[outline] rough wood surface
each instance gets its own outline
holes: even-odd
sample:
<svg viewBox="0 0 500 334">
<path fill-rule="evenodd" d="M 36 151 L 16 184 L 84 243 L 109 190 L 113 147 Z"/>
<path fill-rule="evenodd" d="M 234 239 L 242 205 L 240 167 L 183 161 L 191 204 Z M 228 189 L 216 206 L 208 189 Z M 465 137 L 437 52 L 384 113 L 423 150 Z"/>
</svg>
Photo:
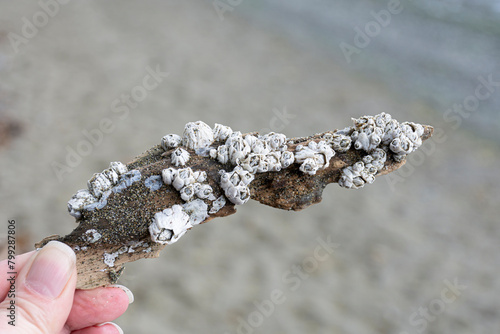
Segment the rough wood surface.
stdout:
<svg viewBox="0 0 500 334">
<path fill-rule="evenodd" d="M 71 233 L 63 237 L 51 236 L 44 239 L 34 246 L 41 247 L 51 240 L 59 240 L 76 249 L 78 278 L 77 288 L 88 289 L 115 283 L 122 272 L 124 264 L 143 258 L 156 258 L 165 246 L 151 241 L 148 227 L 155 213 L 183 202 L 178 193 L 172 186 L 164 184 L 158 191 L 152 191 L 141 182 L 137 182 L 118 194 L 111 194 L 105 207 L 85 216 Z M 328 167 L 320 170 L 314 175 L 308 175 L 299 171 L 299 165 L 295 164 L 278 172 L 257 173 L 250 185 L 251 198 L 263 204 L 286 210 L 300 210 L 321 201 L 322 191 L 328 184 L 338 182 L 342 169 L 353 164 L 361 159 L 364 153 L 352 148 L 344 153 L 338 153 L 331 159 Z M 138 169 L 141 173 L 141 181 L 152 175 L 160 175 L 163 169 L 172 167 L 171 159 L 164 159 L 166 153 L 158 144 L 127 164 L 128 169 Z M 231 164 L 224 165 L 213 159 L 197 155 L 190 150 L 191 158 L 188 164 L 192 169 L 207 171 L 207 181 L 213 189 L 216 198 L 224 193 L 217 182 L 220 169 L 232 170 Z M 406 161 L 396 162 L 389 155 L 384 167 L 376 176 L 387 174 L 400 168 Z M 288 147 L 288 151 L 294 151 L 297 145 L 320 140 L 324 134 L 319 134 L 309 137 L 292 139 Z M 230 215 L 236 212 L 235 205 L 228 201 L 226 205 L 215 214 L 211 214 L 203 223 L 215 218 Z M 85 241 L 85 233 L 90 229 L 97 229 L 103 236 L 94 243 Z M 103 260 L 105 254 L 117 254 L 113 268 L 106 265 Z M 421 138 L 425 140 L 431 137 L 434 128 L 424 125 L 424 133 Z"/>
</svg>

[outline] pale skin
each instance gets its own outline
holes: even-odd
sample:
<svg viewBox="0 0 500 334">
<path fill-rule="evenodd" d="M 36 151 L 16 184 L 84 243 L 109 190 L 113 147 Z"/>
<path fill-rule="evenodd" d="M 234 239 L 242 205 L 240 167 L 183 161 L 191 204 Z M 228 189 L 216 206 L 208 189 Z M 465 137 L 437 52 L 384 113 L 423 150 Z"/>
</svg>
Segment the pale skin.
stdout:
<svg viewBox="0 0 500 334">
<path fill-rule="evenodd" d="M 16 256 L 15 261 L 16 280 L 15 287 L 15 326 L 9 325 L 10 320 L 8 308 L 12 299 L 7 297 L 11 286 L 8 280 L 12 275 L 6 274 L 11 271 L 6 260 L 0 262 L 0 332 L 7 334 L 13 333 L 42 334 L 56 333 L 61 334 L 118 334 L 122 331 L 114 324 L 101 324 L 115 320 L 125 312 L 130 302 L 129 297 L 121 288 L 111 287 L 104 287 L 87 290 L 76 290 L 76 268 L 73 251 L 65 244 L 57 243 L 61 245 L 46 246 L 45 257 L 37 255 L 43 251 L 34 251 Z M 59 290 L 55 288 L 48 292 L 47 288 L 32 278 L 38 272 L 33 265 L 35 258 L 38 264 L 42 263 L 42 270 L 49 267 L 47 276 L 53 275 L 55 282 L 60 277 L 59 272 L 63 273 Z"/>
</svg>

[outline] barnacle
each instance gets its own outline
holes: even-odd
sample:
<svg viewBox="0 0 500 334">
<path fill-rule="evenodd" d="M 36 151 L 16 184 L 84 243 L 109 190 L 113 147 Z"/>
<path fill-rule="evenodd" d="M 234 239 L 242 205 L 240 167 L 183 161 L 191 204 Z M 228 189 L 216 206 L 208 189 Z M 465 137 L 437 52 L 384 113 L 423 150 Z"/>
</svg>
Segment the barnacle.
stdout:
<svg viewBox="0 0 500 334">
<path fill-rule="evenodd" d="M 102 173 L 95 173 L 92 177 L 87 183 L 88 188 L 91 193 L 97 198 L 100 198 L 105 191 L 111 189 L 112 185 L 111 181 Z"/>
<path fill-rule="evenodd" d="M 172 148 L 175 148 L 182 144 L 182 139 L 179 135 L 175 134 L 168 134 L 161 139 L 161 145 L 164 150 L 167 151 Z"/>
<path fill-rule="evenodd" d="M 233 203 L 239 205 L 246 203 L 250 197 L 250 189 L 247 187 L 254 178 L 254 175 L 249 172 L 242 169 L 241 167 L 237 166 L 230 172 L 226 172 L 223 170 L 220 171 L 221 178 L 220 181 L 220 185 L 224 192 L 226 197 Z"/>
<path fill-rule="evenodd" d="M 182 148 L 176 148 L 171 154 L 171 158 L 172 162 L 176 167 L 183 166 L 189 161 L 189 153 L 185 150 Z"/>
<path fill-rule="evenodd" d="M 213 195 L 213 190 L 211 186 L 207 184 L 200 184 L 200 185 L 196 190 L 196 196 L 200 198 L 201 199 L 206 199 L 215 200 L 215 198 Z"/>
<path fill-rule="evenodd" d="M 214 141 L 214 134 L 211 128 L 205 123 L 201 121 L 191 122 L 186 124 L 183 132 L 182 141 L 184 145 L 191 149 L 196 149 L 210 146 Z"/>
<path fill-rule="evenodd" d="M 196 188 L 198 188 L 194 185 L 200 185 L 197 183 L 192 183 L 194 184 L 189 184 L 185 185 L 182 189 L 179 190 L 181 198 L 185 201 L 187 202 L 191 200 L 194 196 L 196 192 Z"/>
<path fill-rule="evenodd" d="M 294 162 L 295 158 L 293 152 L 287 151 L 283 151 L 280 158 L 280 161 L 282 168 L 286 168 L 288 167 Z"/>
<path fill-rule="evenodd" d="M 222 125 L 217 123 L 216 122 L 213 130 L 214 140 L 217 141 L 224 141 L 231 135 L 233 131 L 232 130 L 229 126 Z"/>
<path fill-rule="evenodd" d="M 264 135 L 261 139 L 265 141 L 271 148 L 273 150 L 277 150 L 282 151 L 286 150 L 287 146 L 286 143 L 287 137 L 283 134 L 271 132 L 271 133 Z"/>
<path fill-rule="evenodd" d="M 85 232 L 86 241 L 90 243 L 94 243 L 100 239 L 101 238 L 101 234 L 95 229 L 90 229 Z"/>
<path fill-rule="evenodd" d="M 307 146 L 299 145 L 296 147 L 295 156 L 295 162 L 302 163 L 300 169 L 301 171 L 310 175 L 314 175 L 318 169 L 323 168 L 328 168 L 330 159 L 335 155 L 335 151 L 324 141 L 317 142 L 311 141 Z"/>
<path fill-rule="evenodd" d="M 189 216 L 189 225 L 193 226 L 197 225 L 204 221 L 208 216 L 208 205 L 203 201 L 199 199 L 194 200 L 189 202 L 183 205 L 183 209 Z"/>
<path fill-rule="evenodd" d="M 78 190 L 76 194 L 72 196 L 68 203 L 68 210 L 70 214 L 74 217 L 78 219 L 82 217 L 82 213 L 81 212 L 85 206 L 89 205 L 89 204 L 97 202 L 97 199 L 86 189 L 81 189 L 83 190 Z"/>
<path fill-rule="evenodd" d="M 312 175 L 316 174 L 317 170 L 321 167 L 318 164 L 317 160 L 314 158 L 306 158 L 302 163 L 300 167 L 299 168 L 300 171 L 307 174 Z"/>
<path fill-rule="evenodd" d="M 239 164 L 240 160 L 244 159 L 251 151 L 251 147 L 243 138 L 241 132 L 237 131 L 231 134 L 226 140 L 225 147 L 227 147 L 228 157 L 231 164 L 235 165 Z"/>
<path fill-rule="evenodd" d="M 155 214 L 152 222 L 149 227 L 149 232 L 150 232 L 152 241 L 162 244 L 171 244 L 175 242 L 186 233 L 187 230 L 192 227 L 189 221 L 190 218 L 181 205 L 173 205 L 173 206 Z"/>
<path fill-rule="evenodd" d="M 226 203 L 226 200 L 224 196 L 219 196 L 212 204 L 212 208 L 210 209 L 209 214 L 213 214 L 217 213 L 220 209 L 224 207 Z"/>
<path fill-rule="evenodd" d="M 331 145 L 334 150 L 340 153 L 346 152 L 350 149 L 352 141 L 350 136 L 345 135 L 338 132 L 334 133 L 328 133 L 324 136 L 323 137 L 327 143 Z"/>
</svg>

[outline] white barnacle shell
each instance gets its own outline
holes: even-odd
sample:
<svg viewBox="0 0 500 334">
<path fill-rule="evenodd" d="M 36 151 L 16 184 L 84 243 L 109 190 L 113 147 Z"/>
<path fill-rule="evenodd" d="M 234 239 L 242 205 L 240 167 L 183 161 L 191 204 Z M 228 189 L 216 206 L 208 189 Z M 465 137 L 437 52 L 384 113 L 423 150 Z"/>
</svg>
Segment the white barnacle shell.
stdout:
<svg viewBox="0 0 500 334">
<path fill-rule="evenodd" d="M 412 129 L 417 135 L 419 137 L 421 137 L 424 133 L 424 127 L 420 124 L 412 122 L 405 122 L 402 124 L 406 124 L 409 125 Z"/>
<path fill-rule="evenodd" d="M 182 148 L 176 148 L 171 154 L 171 160 L 172 162 L 176 167 L 183 166 L 189 161 L 190 156 L 188 152 Z"/>
<path fill-rule="evenodd" d="M 118 183 L 119 177 L 118 173 L 115 170 L 111 169 L 107 169 L 102 172 L 102 173 L 111 183 L 111 185 L 114 185 Z"/>
<path fill-rule="evenodd" d="M 197 225 L 203 222 L 208 216 L 208 205 L 203 201 L 199 199 L 196 199 L 183 205 L 184 210 L 189 216 L 189 224 L 193 226 Z"/>
<path fill-rule="evenodd" d="M 293 152 L 287 151 L 282 151 L 280 161 L 282 168 L 286 168 L 290 166 L 294 162 L 295 158 Z"/>
<path fill-rule="evenodd" d="M 217 159 L 220 163 L 225 164 L 229 161 L 229 154 L 228 147 L 224 145 L 222 145 L 217 148 L 217 156 L 216 154 Z"/>
<path fill-rule="evenodd" d="M 354 148 L 357 150 L 363 150 L 368 151 L 368 149 L 370 145 L 370 141 L 368 135 L 364 132 L 362 132 L 358 134 L 354 144 Z"/>
<path fill-rule="evenodd" d="M 161 145 L 164 150 L 167 151 L 172 148 L 176 148 L 177 147 L 182 143 L 182 137 L 176 134 L 169 134 L 161 138 Z"/>
<path fill-rule="evenodd" d="M 252 135 L 246 135 L 244 139 L 246 142 L 250 147 L 252 153 L 259 154 L 266 154 L 270 152 L 271 151 L 269 146 L 267 142 L 266 141 L 256 137 Z"/>
<path fill-rule="evenodd" d="M 375 125 L 380 128 L 384 129 L 387 123 L 391 121 L 392 120 L 392 116 L 390 114 L 382 112 L 382 113 L 375 116 L 374 117 Z"/>
<path fill-rule="evenodd" d="M 98 199 L 93 196 L 87 189 L 81 189 L 83 190 L 78 190 L 76 194 L 72 196 L 67 205 L 69 213 L 74 217 L 78 219 L 82 216 L 81 212 L 85 206 L 89 205 L 98 201 Z"/>
<path fill-rule="evenodd" d="M 204 171 L 195 171 L 194 173 L 193 171 L 193 176 L 196 181 L 197 182 L 201 183 L 205 181 L 206 181 L 207 177 L 207 173 Z"/>
<path fill-rule="evenodd" d="M 241 205 L 247 202 L 250 198 L 250 189 L 246 186 L 238 186 L 234 187 L 226 188 L 225 193 L 226 197 L 233 203 L 237 205 Z"/>
<path fill-rule="evenodd" d="M 306 158 L 302 163 L 299 169 L 301 172 L 311 175 L 317 174 L 316 173 L 319 168 L 317 161 L 313 158 Z"/>
<path fill-rule="evenodd" d="M 382 138 L 382 142 L 384 145 L 388 145 L 393 140 L 401 136 L 402 131 L 397 120 L 392 119 L 386 124 Z"/>
<path fill-rule="evenodd" d="M 260 164 L 263 159 L 263 155 L 262 154 L 250 153 L 246 158 L 241 161 L 240 162 L 240 166 L 244 169 L 252 173 L 256 173 L 258 168 Z"/>
<path fill-rule="evenodd" d="M 211 186 L 207 184 L 202 184 L 204 185 L 200 185 L 200 187 L 196 189 L 196 196 L 202 199 L 208 199 L 212 198 L 215 199 L 215 197 L 213 195 L 213 190 Z"/>
<path fill-rule="evenodd" d="M 186 124 L 184 130 L 182 138 L 183 144 L 189 148 L 194 150 L 197 149 L 210 146 L 214 141 L 214 135 L 211 128 L 205 123 L 201 121 L 195 122 L 190 122 Z"/>
<path fill-rule="evenodd" d="M 365 167 L 363 162 L 361 161 L 359 161 L 354 164 L 353 163 L 352 170 L 355 172 L 359 174 L 359 172 L 360 174 L 362 170 L 363 172 L 364 167 Z"/>
<path fill-rule="evenodd" d="M 233 132 L 233 130 L 228 126 L 222 125 L 217 123 L 216 122 L 213 130 L 214 140 L 217 141 L 225 141 Z"/>
<path fill-rule="evenodd" d="M 273 150 L 285 150 L 286 148 L 286 136 L 283 134 L 271 132 L 263 136 L 263 138 L 268 144 L 271 148 Z"/>
<path fill-rule="evenodd" d="M 126 173 L 128 170 L 128 168 L 123 163 L 119 162 L 111 162 L 108 168 L 114 171 L 119 175 Z"/>
<path fill-rule="evenodd" d="M 364 164 L 368 164 L 372 162 L 374 159 L 375 158 L 371 155 L 367 155 L 365 156 L 364 156 L 362 160 Z"/>
<path fill-rule="evenodd" d="M 249 200 L 250 196 L 250 190 L 247 185 L 254 179 L 254 175 L 249 172 L 244 170 L 240 166 L 236 166 L 232 172 L 220 171 L 221 179 L 220 183 L 221 187 L 224 191 L 226 197 L 233 203 L 239 205 L 243 204 Z"/>
<path fill-rule="evenodd" d="M 251 151 L 251 147 L 243 138 L 240 131 L 236 131 L 231 134 L 226 141 L 225 146 L 227 147 L 229 160 L 233 165 L 239 164 L 239 161 L 244 159 Z"/>
<path fill-rule="evenodd" d="M 88 188 L 92 195 L 97 198 L 100 198 L 105 191 L 110 189 L 112 187 L 112 183 L 111 182 L 104 174 L 100 173 L 95 173 L 92 177 L 87 183 Z"/>
<path fill-rule="evenodd" d="M 323 155 L 324 156 L 325 164 L 323 167 L 324 168 L 328 167 L 330 159 L 335 155 L 335 151 L 324 141 L 319 141 L 321 142 L 317 143 L 317 152 Z"/>
<path fill-rule="evenodd" d="M 253 146 L 258 142 L 261 143 L 263 143 L 262 141 L 255 136 L 249 134 L 244 137 L 244 139 L 251 148 L 253 153 Z M 255 152 L 254 153 L 258 153 L 256 152 Z"/>
<path fill-rule="evenodd" d="M 346 152 L 350 149 L 352 141 L 350 136 L 348 136 L 337 132 L 332 135 L 332 137 L 331 144 L 333 149 L 336 151 L 341 152 Z"/>
<path fill-rule="evenodd" d="M 221 195 L 212 203 L 212 206 L 209 212 L 210 214 L 214 214 L 218 212 L 219 210 L 225 206 L 226 202 L 226 201 L 225 197 Z"/>
<path fill-rule="evenodd" d="M 165 184 L 170 185 L 171 185 L 174 179 L 177 175 L 178 174 L 178 170 L 170 167 L 171 168 L 163 169 L 162 172 L 162 179 Z"/>
<path fill-rule="evenodd" d="M 374 132 L 370 136 L 370 145 L 368 151 L 369 152 L 370 152 L 378 146 L 381 142 L 381 136 Z"/>
<path fill-rule="evenodd" d="M 265 155 L 265 161 L 267 162 L 269 171 L 280 171 L 282 167 L 280 162 L 281 158 L 281 152 L 277 151 L 275 151 L 269 153 Z"/>
<path fill-rule="evenodd" d="M 352 118 L 354 125 L 357 129 L 361 129 L 372 128 L 375 126 L 375 120 L 373 116 L 363 116 L 357 119 L 353 118 Z"/>
<path fill-rule="evenodd" d="M 331 158 L 335 155 L 335 151 L 325 142 L 327 141 L 321 141 L 317 143 L 315 141 L 311 141 L 305 148 L 303 145 L 299 145 L 296 147 L 295 158 L 296 163 L 303 163 L 308 160 L 307 164 L 302 164 L 299 170 L 308 172 L 304 172 L 313 176 L 319 168 L 325 168 L 329 166 L 329 162 Z M 307 159 L 315 160 L 313 164 L 311 160 Z"/>
<path fill-rule="evenodd" d="M 401 137 L 396 138 L 391 142 L 390 147 L 389 145 L 391 151 L 397 154 L 401 154 L 405 155 L 410 153 L 413 149 L 413 145 L 410 140 L 406 137 L 405 136 L 401 136 Z"/>
<path fill-rule="evenodd" d="M 98 241 L 101 237 L 102 235 L 95 229 L 90 229 L 85 232 L 85 237 L 86 241 L 90 243 L 94 243 Z"/>
<path fill-rule="evenodd" d="M 189 222 L 190 217 L 183 209 L 182 205 L 173 205 L 172 207 L 156 213 L 151 224 L 149 226 L 149 231 L 153 242 L 164 244 L 171 244 L 175 242 L 184 235 L 187 230 L 193 226 Z"/>
<path fill-rule="evenodd" d="M 179 169 L 177 170 L 177 174 L 174 176 L 171 184 L 178 191 L 186 185 L 191 184 L 195 182 L 195 176 L 191 168 L 187 167 L 188 168 Z"/>
<path fill-rule="evenodd" d="M 217 149 L 213 148 L 211 148 L 209 152 L 209 156 L 213 159 L 217 159 L 217 151 L 218 153 Z"/>
<path fill-rule="evenodd" d="M 180 193 L 181 199 L 187 202 L 191 200 L 194 196 L 197 190 L 198 188 L 199 190 L 199 184 L 197 183 L 193 183 L 195 184 L 188 184 L 184 186 L 184 187 L 180 189 Z M 198 187 L 196 186 L 197 184 L 198 186 Z"/>
</svg>

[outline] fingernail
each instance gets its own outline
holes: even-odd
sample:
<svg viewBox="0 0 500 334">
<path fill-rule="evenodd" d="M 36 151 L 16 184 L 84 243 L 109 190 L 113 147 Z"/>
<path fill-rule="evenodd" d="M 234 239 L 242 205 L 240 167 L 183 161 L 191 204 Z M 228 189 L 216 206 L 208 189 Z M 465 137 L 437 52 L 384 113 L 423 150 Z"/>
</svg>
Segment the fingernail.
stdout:
<svg viewBox="0 0 500 334">
<path fill-rule="evenodd" d="M 118 330 L 119 334 L 124 334 L 123 330 L 116 324 L 111 322 L 104 322 L 106 323 L 102 323 L 95 326 L 97 327 L 101 327 L 105 325 L 111 325 L 113 326 Z"/>
<path fill-rule="evenodd" d="M 116 284 L 112 284 L 114 285 L 109 285 L 108 287 L 118 288 L 124 291 L 126 294 L 129 300 L 129 304 L 133 303 L 134 301 L 134 296 L 131 290 L 126 287 L 122 285 Z"/>
<path fill-rule="evenodd" d="M 76 257 L 73 251 L 70 247 L 63 243 L 55 241 L 51 241 L 38 252 L 30 268 L 26 278 L 26 285 L 33 291 L 43 296 L 53 299 L 59 296 L 66 285 L 75 267 Z"/>
</svg>

